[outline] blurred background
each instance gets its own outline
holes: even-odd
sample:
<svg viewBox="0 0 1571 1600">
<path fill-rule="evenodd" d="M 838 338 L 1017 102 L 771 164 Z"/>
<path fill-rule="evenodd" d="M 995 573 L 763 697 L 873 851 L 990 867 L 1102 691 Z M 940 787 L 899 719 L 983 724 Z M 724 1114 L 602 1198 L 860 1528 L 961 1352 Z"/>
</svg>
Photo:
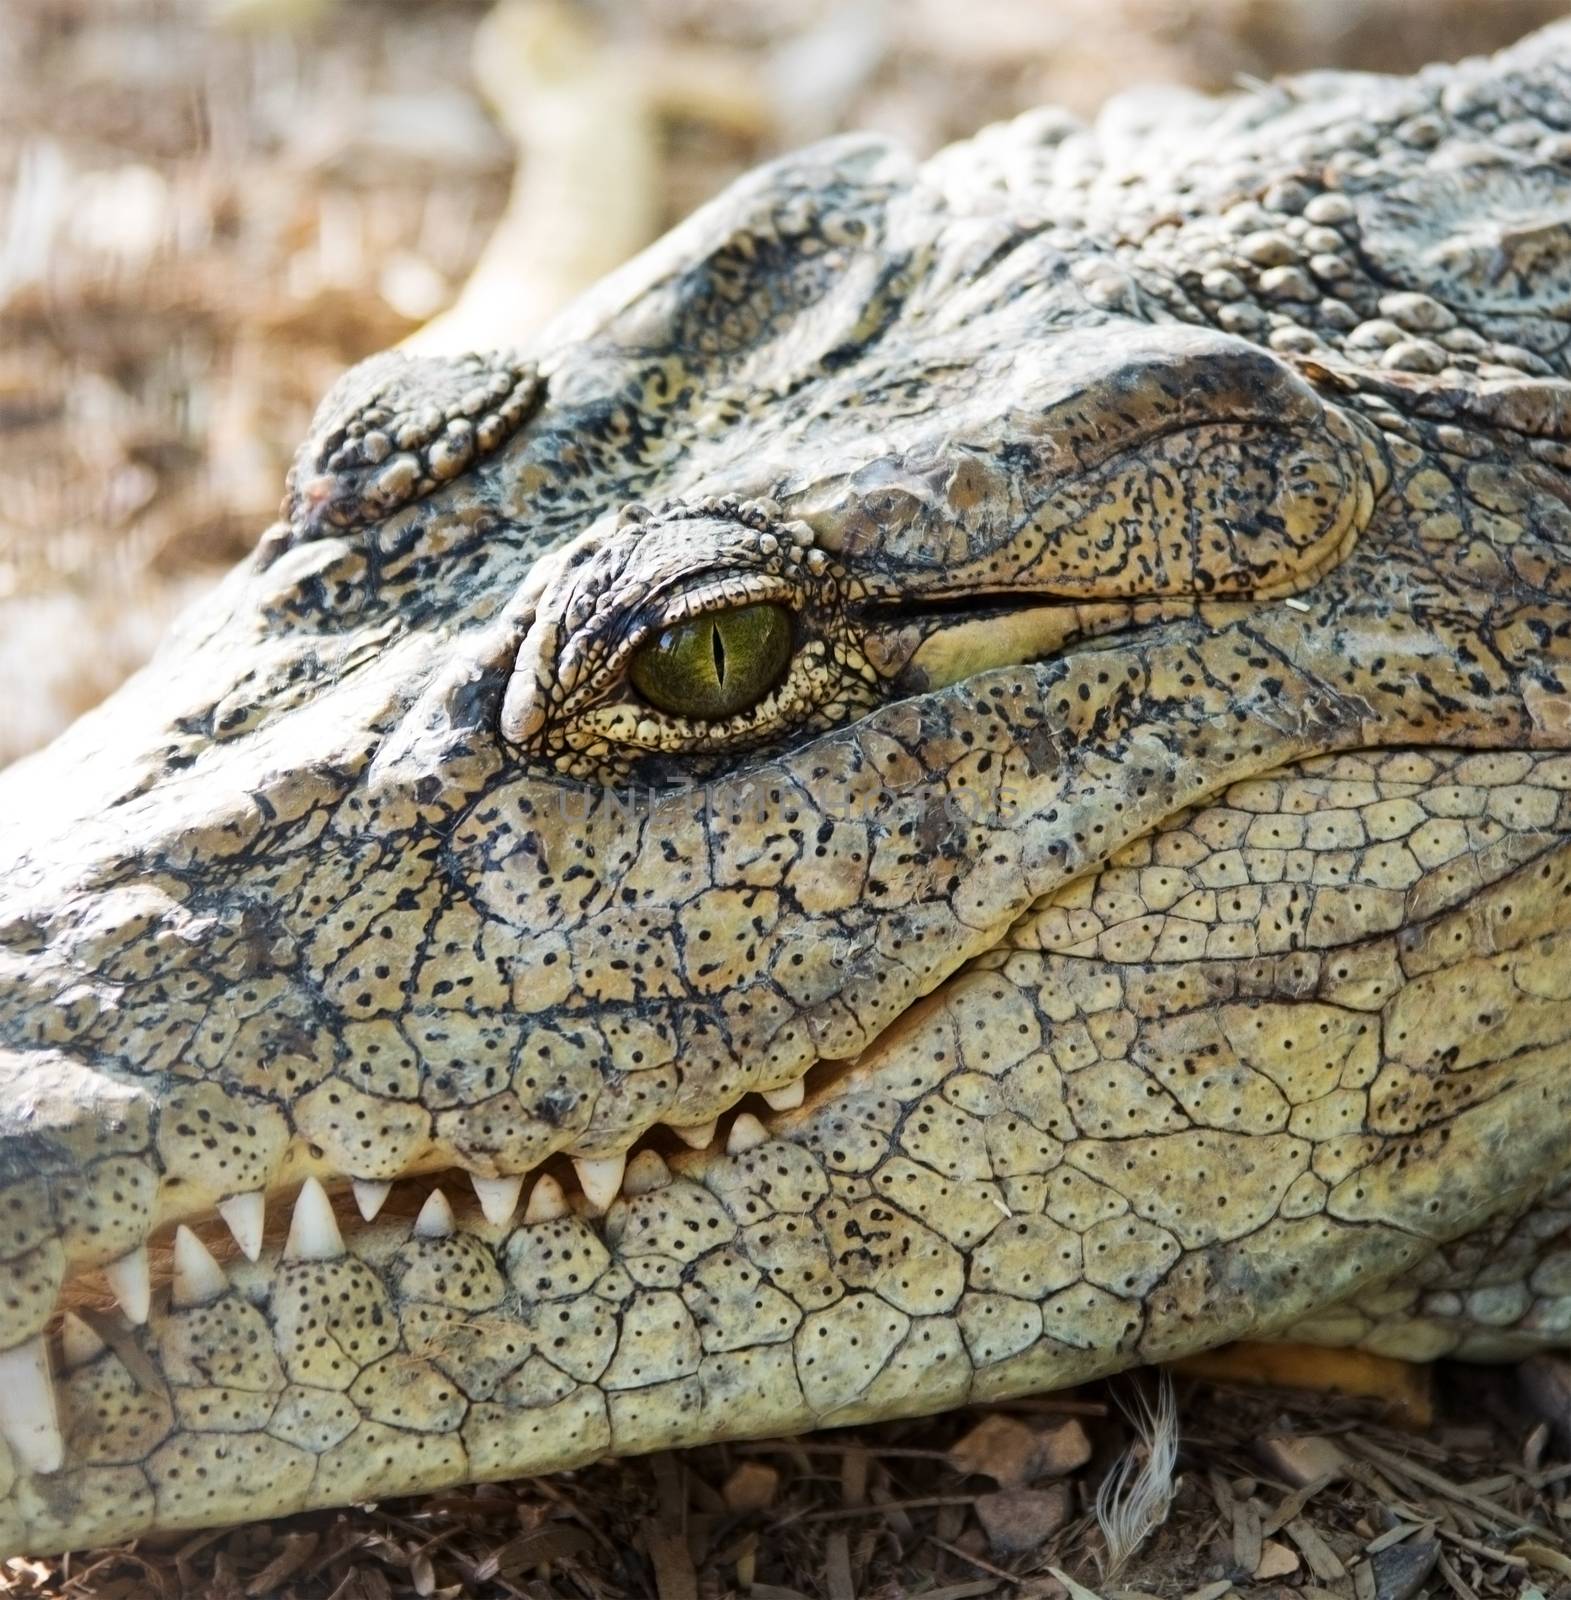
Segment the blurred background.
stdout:
<svg viewBox="0 0 1571 1600">
<path fill-rule="evenodd" d="M 507 296 L 512 321 L 528 327 L 762 158 L 842 129 L 876 127 L 925 153 L 990 121 L 1051 101 L 1088 116 L 1113 92 L 1171 81 L 1217 91 L 1245 78 L 1326 66 L 1397 71 L 1496 47 L 1571 9 L 1571 0 L 640 0 L 339 0 L 0 0 L 0 764 L 45 741 L 144 660 L 172 615 L 246 550 L 275 513 L 289 461 L 320 394 L 345 365 L 401 339 L 453 303 L 472 273 Z M 446 338 L 486 340 L 474 296 L 450 315 Z M 506 233 L 482 259 L 503 213 Z"/>
</svg>

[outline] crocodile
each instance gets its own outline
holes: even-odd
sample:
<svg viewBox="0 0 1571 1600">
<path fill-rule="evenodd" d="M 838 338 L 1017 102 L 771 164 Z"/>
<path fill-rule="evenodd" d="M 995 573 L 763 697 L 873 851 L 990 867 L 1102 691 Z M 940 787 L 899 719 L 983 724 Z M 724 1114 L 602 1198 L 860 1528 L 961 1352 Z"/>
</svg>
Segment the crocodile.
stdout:
<svg viewBox="0 0 1571 1600">
<path fill-rule="evenodd" d="M 592 290 L 524 349 L 375 357 L 326 397 L 259 547 L 125 688 L 0 784 L 0 1549 L 36 1553 L 579 1465 L 600 1456 L 921 1413 L 1061 1386 L 1254 1336 L 1482 1361 L 1571 1343 L 1571 25 L 1495 55 L 1399 78 L 1321 72 L 1230 95 L 1117 101 L 1092 127 L 1039 111 L 918 161 L 887 139 L 845 136 L 762 167 Z"/>
</svg>

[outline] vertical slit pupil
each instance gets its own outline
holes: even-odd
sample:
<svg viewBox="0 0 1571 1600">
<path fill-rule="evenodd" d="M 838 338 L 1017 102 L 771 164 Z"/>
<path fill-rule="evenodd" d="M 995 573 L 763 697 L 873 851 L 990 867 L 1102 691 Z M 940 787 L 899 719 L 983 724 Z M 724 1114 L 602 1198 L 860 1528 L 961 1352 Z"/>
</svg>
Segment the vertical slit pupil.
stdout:
<svg viewBox="0 0 1571 1600">
<path fill-rule="evenodd" d="M 721 629 L 712 622 L 711 627 L 711 636 L 712 652 L 717 682 L 723 686 L 726 675 L 726 654 Z"/>
</svg>

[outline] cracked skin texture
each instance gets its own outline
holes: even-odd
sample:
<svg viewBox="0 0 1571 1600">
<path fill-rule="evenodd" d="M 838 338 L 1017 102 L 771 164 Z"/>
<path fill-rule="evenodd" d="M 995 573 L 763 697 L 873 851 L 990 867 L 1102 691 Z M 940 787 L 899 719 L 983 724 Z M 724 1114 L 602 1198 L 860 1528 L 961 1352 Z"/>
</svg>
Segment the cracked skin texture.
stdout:
<svg viewBox="0 0 1571 1600">
<path fill-rule="evenodd" d="M 33 1552 L 582 1463 L 598 1455 L 942 1409 L 1279 1331 L 1407 1355 L 1501 1358 L 1571 1337 L 1571 32 L 1556 28 L 1498 57 L 1400 79 L 1320 75 L 1232 100 L 1115 111 L 1090 131 L 1042 113 L 916 163 L 876 140 L 836 141 L 755 173 L 591 294 L 524 355 L 370 362 L 329 396 L 260 550 L 111 703 L 0 781 L 0 1354 L 42 1350 L 54 1366 L 61 1461 L 0 1441 L 0 1550 Z M 143 1244 L 244 1194 L 307 1213 L 317 1180 L 335 1197 L 340 1225 L 153 1289 L 146 1322 L 60 1323 L 57 1306 Z M 718 720 L 659 711 L 631 688 L 629 661 L 681 619 L 764 602 L 790 613 L 791 661 L 758 699 Z M 423 1192 L 445 1172 L 449 1206 L 359 1222 L 346 1179 Z M 608 1162 L 634 1147 L 623 1192 L 603 1210 L 573 1188 L 568 1157 Z M 527 1205 L 488 1222 L 454 1175 L 525 1176 Z"/>
</svg>

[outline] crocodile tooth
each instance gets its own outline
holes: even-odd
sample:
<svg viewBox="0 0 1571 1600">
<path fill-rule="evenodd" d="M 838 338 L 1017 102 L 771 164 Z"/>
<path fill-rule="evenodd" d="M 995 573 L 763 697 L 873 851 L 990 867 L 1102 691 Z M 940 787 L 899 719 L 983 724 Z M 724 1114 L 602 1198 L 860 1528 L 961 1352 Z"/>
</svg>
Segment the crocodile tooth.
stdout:
<svg viewBox="0 0 1571 1600">
<path fill-rule="evenodd" d="M 674 1126 L 672 1130 L 685 1144 L 696 1149 L 705 1149 L 712 1143 L 718 1126 L 718 1119 L 711 1119 L 705 1123 L 683 1127 Z"/>
<path fill-rule="evenodd" d="M 316 1177 L 307 1177 L 296 1200 L 284 1253 L 285 1259 L 308 1260 L 334 1259 L 344 1254 L 343 1241 L 328 1196 Z"/>
<path fill-rule="evenodd" d="M 671 1173 L 662 1157 L 655 1150 L 644 1150 L 635 1155 L 628 1164 L 622 1186 L 623 1193 L 629 1197 L 650 1193 L 668 1185 L 671 1180 Z"/>
<path fill-rule="evenodd" d="M 62 1317 L 60 1333 L 62 1364 L 66 1370 L 73 1370 L 92 1361 L 105 1350 L 106 1346 L 103 1340 L 81 1317 L 67 1310 Z"/>
<path fill-rule="evenodd" d="M 145 1324 L 150 1311 L 151 1281 L 148 1253 L 145 1246 L 141 1246 L 104 1267 L 104 1273 L 117 1300 L 128 1319 L 134 1324 Z"/>
<path fill-rule="evenodd" d="M 801 1106 L 805 1096 L 805 1082 L 800 1078 L 791 1083 L 772 1090 L 763 1091 L 763 1097 L 769 1106 L 776 1111 L 784 1111 Z"/>
<path fill-rule="evenodd" d="M 496 1226 L 504 1226 L 510 1221 L 516 1209 L 523 1182 L 522 1175 L 487 1178 L 471 1173 L 472 1183 L 487 1221 Z"/>
<path fill-rule="evenodd" d="M 527 1225 L 557 1220 L 567 1215 L 569 1210 L 564 1192 L 556 1178 L 546 1173 L 538 1179 L 533 1188 L 526 1206 L 524 1220 Z"/>
<path fill-rule="evenodd" d="M 604 1212 L 616 1198 L 622 1183 L 626 1162 L 625 1153 L 602 1158 L 572 1157 L 574 1168 L 585 1196 L 597 1211 Z"/>
<path fill-rule="evenodd" d="M 357 1207 L 363 1219 L 368 1222 L 374 1221 L 392 1188 L 389 1181 L 354 1179 L 351 1184 Z"/>
<path fill-rule="evenodd" d="M 220 1202 L 217 1209 L 237 1244 L 248 1260 L 255 1262 L 260 1254 L 264 1234 L 266 1201 L 264 1191 L 258 1190 L 232 1196 Z"/>
<path fill-rule="evenodd" d="M 179 1225 L 174 1236 L 171 1299 L 173 1306 L 181 1308 L 200 1305 L 217 1298 L 227 1291 L 228 1283 L 224 1272 L 200 1238 L 184 1225 Z"/>
<path fill-rule="evenodd" d="M 0 1433 L 22 1465 L 38 1475 L 58 1471 L 65 1455 L 58 1420 L 56 1397 L 45 1339 L 40 1334 L 22 1344 L 0 1352 Z"/>
<path fill-rule="evenodd" d="M 770 1136 L 768 1131 L 755 1115 L 744 1112 L 738 1116 L 732 1125 L 727 1138 L 726 1147 L 727 1154 L 734 1155 L 744 1153 L 766 1142 Z"/>
<path fill-rule="evenodd" d="M 413 1231 L 416 1237 L 431 1239 L 446 1238 L 454 1232 L 454 1218 L 451 1206 L 442 1189 L 438 1187 L 433 1189 L 427 1197 L 415 1221 Z"/>
</svg>

